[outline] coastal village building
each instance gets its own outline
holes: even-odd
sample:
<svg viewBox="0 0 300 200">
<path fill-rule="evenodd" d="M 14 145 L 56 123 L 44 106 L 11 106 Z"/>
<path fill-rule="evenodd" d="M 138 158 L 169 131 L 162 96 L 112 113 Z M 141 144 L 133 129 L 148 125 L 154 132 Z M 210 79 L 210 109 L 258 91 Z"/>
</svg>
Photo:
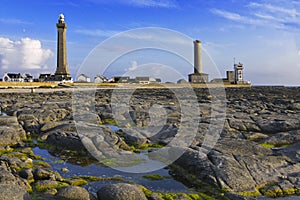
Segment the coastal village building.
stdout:
<svg viewBox="0 0 300 200">
<path fill-rule="evenodd" d="M 106 76 L 101 75 L 96 75 L 98 76 L 94 77 L 94 83 L 105 83 L 110 81 L 105 77 Z"/>
<path fill-rule="evenodd" d="M 33 76 L 29 74 L 13 73 L 5 73 L 2 79 L 3 82 L 33 82 Z"/>
<path fill-rule="evenodd" d="M 238 64 L 234 64 L 234 68 L 235 80 L 235 84 L 242 84 L 244 83 L 243 76 L 243 71 L 244 67 L 243 69 L 243 64 L 239 63 Z"/>
<path fill-rule="evenodd" d="M 149 84 L 150 82 L 150 77 L 136 77 L 135 80 L 136 83 L 143 84 Z"/>
<path fill-rule="evenodd" d="M 24 79 L 20 73 L 5 73 L 2 79 L 4 83 L 5 82 L 24 82 Z"/>
<path fill-rule="evenodd" d="M 33 76 L 27 73 L 23 75 L 24 81 L 25 82 L 33 82 Z"/>
<path fill-rule="evenodd" d="M 225 81 L 226 81 L 231 84 L 234 84 L 235 78 L 235 76 L 234 71 L 226 71 L 226 76 L 227 74 L 226 78 L 227 77 Z"/>
<path fill-rule="evenodd" d="M 161 81 L 162 80 L 150 77 L 136 77 L 134 80 L 135 83 L 144 84 L 157 83 Z"/>
<path fill-rule="evenodd" d="M 52 81 L 53 77 L 54 76 L 50 73 L 45 73 L 47 74 L 40 74 L 38 80 L 40 82 L 48 82 Z"/>
<path fill-rule="evenodd" d="M 129 83 L 130 77 L 128 76 L 116 76 L 111 78 L 113 79 L 111 81 L 114 83 Z"/>
<path fill-rule="evenodd" d="M 216 83 L 233 84 L 250 84 L 250 82 L 243 79 L 243 64 L 241 63 L 237 63 L 239 64 L 234 64 L 234 71 L 226 71 L 226 78 L 218 78 L 211 80 L 211 83 Z"/>
<path fill-rule="evenodd" d="M 76 78 L 77 82 L 91 82 L 90 76 L 89 78 L 88 76 L 84 74 L 80 74 L 77 78 L 77 80 Z"/>
<path fill-rule="evenodd" d="M 132 83 L 145 84 L 156 83 L 160 83 L 161 81 L 161 79 L 160 78 L 156 78 L 144 76 L 139 77 L 131 78 L 128 76 L 116 76 L 111 78 L 109 82 L 118 83 L 130 83 L 134 84 Z"/>
</svg>

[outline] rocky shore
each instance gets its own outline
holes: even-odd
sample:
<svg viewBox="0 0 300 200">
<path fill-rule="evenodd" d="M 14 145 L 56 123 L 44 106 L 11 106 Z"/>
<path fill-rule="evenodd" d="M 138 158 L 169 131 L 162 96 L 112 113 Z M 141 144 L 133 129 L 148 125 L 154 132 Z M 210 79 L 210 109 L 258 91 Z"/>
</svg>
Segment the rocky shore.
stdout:
<svg viewBox="0 0 300 200">
<path fill-rule="evenodd" d="M 220 95 L 205 89 L 194 89 L 199 103 L 200 116 L 196 135 L 191 141 L 184 154 L 169 166 L 170 174 L 198 192 L 190 194 L 166 194 L 153 192 L 140 185 L 126 182 L 108 185 L 102 188 L 95 194 L 82 187 L 92 181 L 100 181 L 98 177 L 79 177 L 65 178 L 62 171 L 56 172 L 40 157 L 33 153 L 32 146 L 41 145 L 54 155 L 75 163 L 80 159 L 80 164 L 85 165 L 97 162 L 95 157 L 100 160 L 108 157 L 120 153 L 128 152 L 134 154 L 139 153 L 141 149 L 145 150 L 154 151 L 167 145 L 176 137 L 180 128 L 188 126 L 190 122 L 183 121 L 182 108 L 191 109 L 181 102 L 188 105 L 190 97 L 186 94 L 182 102 L 176 97 L 175 93 L 184 94 L 185 90 L 179 88 L 171 90 L 165 89 L 139 89 L 133 92 L 127 105 L 117 105 L 119 121 L 129 129 L 134 125 L 141 127 L 151 127 L 152 131 L 163 122 L 163 127 L 154 135 L 139 132 L 131 134 L 122 129 L 115 132 L 111 131 L 106 125 L 116 125 L 111 106 L 113 89 L 100 89 L 92 96 L 93 104 L 89 104 L 89 99 L 83 96 L 79 106 L 81 115 L 74 116 L 74 97 L 71 91 L 56 91 L 51 89 L 47 92 L 23 93 L 13 93 L 6 92 L 1 94 L 0 109 L 9 116 L 0 116 L 0 199 L 116 199 L 234 199 L 249 199 L 261 196 L 273 197 L 296 196 L 300 194 L 300 88 L 274 87 L 254 87 L 250 88 L 226 88 L 226 98 Z M 87 120 L 92 119 L 89 126 L 79 124 L 74 122 L 82 119 Z M 165 121 L 150 122 L 153 115 L 156 119 L 166 115 Z M 211 140 L 212 149 L 206 147 L 207 140 Z M 212 114 L 216 119 L 220 118 L 219 124 L 212 121 Z M 89 137 L 83 134 L 79 135 L 77 130 L 88 133 Z M 180 140 L 185 144 L 188 140 L 181 136 Z M 123 111 L 123 107 L 128 107 L 128 112 Z M 154 104 L 162 107 L 153 108 Z M 97 126 L 96 133 L 92 126 Z M 128 113 L 132 120 L 128 120 Z M 213 144 L 216 138 L 218 143 Z M 214 100 L 220 104 L 215 105 Z"/>
</svg>

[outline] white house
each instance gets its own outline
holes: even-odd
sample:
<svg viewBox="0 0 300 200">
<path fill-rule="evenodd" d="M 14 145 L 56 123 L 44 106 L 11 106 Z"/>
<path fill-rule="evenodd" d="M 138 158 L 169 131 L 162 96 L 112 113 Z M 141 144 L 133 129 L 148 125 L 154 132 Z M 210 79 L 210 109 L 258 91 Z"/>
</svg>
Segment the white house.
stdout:
<svg viewBox="0 0 300 200">
<path fill-rule="evenodd" d="M 77 82 L 91 82 L 90 76 L 89 78 L 88 76 L 84 74 L 80 74 L 77 78 Z"/>
<path fill-rule="evenodd" d="M 33 82 L 33 76 L 29 74 L 25 73 L 27 74 L 23 74 L 22 77 L 24 78 L 24 82 Z"/>
<path fill-rule="evenodd" d="M 94 79 L 94 83 L 103 83 L 108 82 L 108 79 L 102 75 L 97 75 Z"/>
<path fill-rule="evenodd" d="M 3 82 L 24 82 L 24 78 L 19 72 L 18 74 L 12 73 L 5 73 L 2 79 Z"/>
</svg>

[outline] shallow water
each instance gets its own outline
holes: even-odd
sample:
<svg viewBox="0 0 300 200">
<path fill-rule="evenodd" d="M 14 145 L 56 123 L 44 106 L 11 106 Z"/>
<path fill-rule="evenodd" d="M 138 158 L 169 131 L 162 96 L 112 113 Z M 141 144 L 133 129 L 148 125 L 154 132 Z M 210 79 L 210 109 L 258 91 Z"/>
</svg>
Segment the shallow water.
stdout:
<svg viewBox="0 0 300 200">
<path fill-rule="evenodd" d="M 51 165 L 54 171 L 61 172 L 61 168 L 68 168 L 69 172 L 61 175 L 66 178 L 76 176 L 86 176 L 109 177 L 119 177 L 125 180 L 132 181 L 135 183 L 140 184 L 153 191 L 168 192 L 183 192 L 188 193 L 192 191 L 180 182 L 173 179 L 169 174 L 168 169 L 162 169 L 149 173 L 127 173 L 123 172 L 107 167 L 101 165 L 93 164 L 86 166 L 82 166 L 66 162 L 62 162 L 61 159 L 51 155 L 48 151 L 44 149 L 40 149 L 39 147 L 35 147 L 33 150 L 35 154 L 40 156 L 46 159 L 45 161 Z M 85 186 L 89 191 L 94 192 L 98 190 L 103 186 L 109 183 L 115 183 L 118 181 L 100 181 L 96 182 L 92 182 Z M 162 176 L 168 177 L 161 180 L 149 180 L 142 177 L 151 174 L 159 174 Z"/>
</svg>

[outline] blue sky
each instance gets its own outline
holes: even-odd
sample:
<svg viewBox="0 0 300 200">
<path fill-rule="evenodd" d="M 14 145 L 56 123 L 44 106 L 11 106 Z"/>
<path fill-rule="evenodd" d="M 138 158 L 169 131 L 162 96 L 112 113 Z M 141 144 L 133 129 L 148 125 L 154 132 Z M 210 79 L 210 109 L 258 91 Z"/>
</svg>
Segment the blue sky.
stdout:
<svg viewBox="0 0 300 200">
<path fill-rule="evenodd" d="M 300 85 L 300 41 L 299 37 L 300 23 L 300 0 L 255 0 L 251 1 L 239 0 L 209 0 L 203 1 L 189 0 L 113 0 L 109 1 L 103 0 L 64 0 L 59 1 L 25 0 L 2 0 L 0 8 L 0 74 L 7 72 L 28 72 L 35 74 L 42 72 L 55 72 L 56 64 L 56 22 L 60 13 L 64 14 L 68 25 L 67 38 L 69 69 L 74 77 L 81 70 L 85 59 L 95 47 L 115 34 L 133 29 L 147 27 L 158 27 L 173 30 L 189 37 L 193 40 L 200 39 L 207 55 L 203 59 L 212 59 L 208 62 L 215 64 L 221 75 L 225 77 L 225 71 L 233 69 L 233 60 L 235 56 L 237 62 L 242 62 L 245 67 L 245 79 L 249 80 L 255 85 Z M 113 70 L 107 70 L 105 75 L 109 76 L 116 75 L 121 75 L 136 66 L 145 64 L 131 56 L 128 60 L 124 60 Z M 175 64 L 173 66 L 185 77 L 194 70 L 187 64 L 184 70 Z M 204 60 L 203 71 L 210 72 L 211 65 Z M 194 50 L 186 48 L 186 53 L 192 55 Z M 213 73 L 210 78 L 216 78 L 217 74 Z M 95 69 L 94 74 L 102 72 Z"/>
</svg>

